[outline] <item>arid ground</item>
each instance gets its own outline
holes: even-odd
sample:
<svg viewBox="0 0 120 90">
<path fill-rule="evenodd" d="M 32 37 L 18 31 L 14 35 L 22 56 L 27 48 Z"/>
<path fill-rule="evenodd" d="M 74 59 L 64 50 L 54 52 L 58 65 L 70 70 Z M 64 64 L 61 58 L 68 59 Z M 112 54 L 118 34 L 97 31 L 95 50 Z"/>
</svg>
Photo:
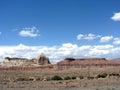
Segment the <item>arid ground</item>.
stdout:
<svg viewBox="0 0 120 90">
<path fill-rule="evenodd" d="M 48 68 L 43 69 L 39 68 L 30 70 L 1 70 L 0 73 L 0 90 L 120 90 L 120 66 L 115 66 L 117 67 L 110 67 L 98 68 L 94 67 L 84 68 L 74 69 L 62 70 L 46 69 Z M 56 76 L 58 76 L 62 78 L 63 79 L 54 79 L 52 78 Z"/>
</svg>

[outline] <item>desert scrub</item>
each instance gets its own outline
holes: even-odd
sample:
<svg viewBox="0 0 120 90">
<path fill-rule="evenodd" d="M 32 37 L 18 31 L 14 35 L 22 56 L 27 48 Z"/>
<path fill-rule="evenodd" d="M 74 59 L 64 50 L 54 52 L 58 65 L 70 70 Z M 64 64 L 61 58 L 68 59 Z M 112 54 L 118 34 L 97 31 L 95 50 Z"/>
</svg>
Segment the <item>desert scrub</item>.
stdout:
<svg viewBox="0 0 120 90">
<path fill-rule="evenodd" d="M 120 74 L 116 73 L 112 73 L 108 75 L 111 76 L 115 76 L 120 77 Z"/>
<path fill-rule="evenodd" d="M 33 81 L 33 79 L 29 78 L 31 79 L 27 78 L 23 78 L 21 77 L 19 78 L 18 78 L 14 81 Z"/>
<path fill-rule="evenodd" d="M 65 78 L 64 76 L 64 80 L 70 80 L 72 78 L 70 76 L 66 76 Z"/>
<path fill-rule="evenodd" d="M 81 79 L 85 79 L 84 78 L 82 75 L 78 77 Z"/>
<path fill-rule="evenodd" d="M 103 74 L 99 74 L 98 73 L 97 78 L 106 78 L 108 74 L 106 73 L 101 73 Z"/>
<path fill-rule="evenodd" d="M 35 81 L 41 81 L 41 78 L 39 77 L 35 79 L 37 80 Z"/>
<path fill-rule="evenodd" d="M 90 80 L 95 78 L 92 76 L 88 76 L 87 79 Z"/>
<path fill-rule="evenodd" d="M 76 79 L 78 77 L 76 76 L 72 76 L 71 79 Z"/>
<path fill-rule="evenodd" d="M 5 85 L 10 81 L 8 80 L 4 80 L 1 82 Z"/>
<path fill-rule="evenodd" d="M 53 80 L 63 80 L 62 77 L 61 77 L 57 75 L 54 76 L 50 79 Z"/>
</svg>

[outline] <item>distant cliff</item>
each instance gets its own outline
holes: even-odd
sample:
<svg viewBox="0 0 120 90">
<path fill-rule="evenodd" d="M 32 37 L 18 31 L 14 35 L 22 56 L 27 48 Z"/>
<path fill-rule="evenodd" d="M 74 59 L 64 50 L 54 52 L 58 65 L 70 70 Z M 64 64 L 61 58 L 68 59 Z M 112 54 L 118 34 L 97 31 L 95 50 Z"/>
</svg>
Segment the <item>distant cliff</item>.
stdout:
<svg viewBox="0 0 120 90">
<path fill-rule="evenodd" d="M 57 63 L 55 68 L 58 69 L 66 69 L 75 68 L 79 68 L 94 67 L 100 67 L 103 68 L 101 67 L 112 66 L 120 66 L 120 62 L 118 65 L 118 63 L 114 63 L 111 61 L 104 58 L 76 58 L 78 59 L 70 58 L 65 58 L 65 59 Z"/>
<path fill-rule="evenodd" d="M 42 53 L 39 55 L 37 56 L 39 57 L 32 59 L 20 58 L 18 58 L 14 57 L 16 58 L 5 57 L 3 61 L 3 63 L 2 61 L 0 65 L 3 66 L 29 66 L 33 65 L 31 66 L 36 65 L 45 65 L 50 64 L 49 58 L 45 56 L 46 55 Z"/>
</svg>

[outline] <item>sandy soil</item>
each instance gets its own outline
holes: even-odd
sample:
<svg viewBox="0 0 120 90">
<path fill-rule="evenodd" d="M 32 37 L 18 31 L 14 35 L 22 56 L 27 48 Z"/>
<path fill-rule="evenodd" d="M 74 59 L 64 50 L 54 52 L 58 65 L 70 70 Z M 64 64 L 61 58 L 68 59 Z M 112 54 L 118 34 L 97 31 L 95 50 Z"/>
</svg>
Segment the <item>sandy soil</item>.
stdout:
<svg viewBox="0 0 120 90">
<path fill-rule="evenodd" d="M 88 79 L 86 78 L 89 74 L 89 76 L 97 77 L 95 76 L 101 73 L 105 73 L 104 72 L 109 74 L 112 73 L 116 73 L 120 74 L 120 67 L 114 67 L 98 68 L 92 67 L 94 68 L 89 68 L 73 69 L 57 71 L 52 69 L 44 69 L 26 70 L 22 71 L 20 70 L 14 71 L 16 70 L 4 70 L 0 71 L 0 90 L 120 90 L 120 77 L 109 77 L 109 76 L 105 78 L 100 78 Z M 69 76 L 78 76 L 83 75 L 85 77 L 84 79 L 66 80 L 61 80 L 57 81 L 51 80 L 48 79 L 54 76 L 54 75 L 58 75 L 62 77 Z M 22 77 L 27 78 L 32 78 L 32 80 L 30 81 L 17 81 L 15 80 Z M 40 78 L 40 80 L 35 80 L 38 78 Z"/>
</svg>

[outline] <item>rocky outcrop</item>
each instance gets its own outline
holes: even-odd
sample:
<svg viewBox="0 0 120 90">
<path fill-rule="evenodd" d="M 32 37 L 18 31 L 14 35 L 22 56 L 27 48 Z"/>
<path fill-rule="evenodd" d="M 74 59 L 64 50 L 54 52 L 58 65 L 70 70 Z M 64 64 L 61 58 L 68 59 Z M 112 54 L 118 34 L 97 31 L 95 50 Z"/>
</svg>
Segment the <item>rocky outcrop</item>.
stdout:
<svg viewBox="0 0 120 90">
<path fill-rule="evenodd" d="M 22 58 L 18 58 L 14 57 L 16 58 L 5 57 L 5 60 L 4 58 L 3 63 L 2 61 L 0 65 L 3 66 L 23 66 L 26 65 L 24 66 L 34 64 L 34 59 L 30 59 Z"/>
<path fill-rule="evenodd" d="M 46 54 L 42 53 L 37 57 L 36 62 L 37 60 L 37 64 L 41 65 L 45 65 L 50 64 L 49 58 L 44 55 Z"/>
<path fill-rule="evenodd" d="M 35 65 L 36 66 L 41 65 L 45 65 L 50 64 L 49 58 L 47 57 L 42 53 L 36 58 L 32 59 L 20 58 L 18 58 L 14 57 L 16 58 L 5 57 L 3 61 L 3 62 L 0 63 L 0 66 L 31 66 Z"/>
<path fill-rule="evenodd" d="M 70 64 L 97 64 L 110 62 L 104 58 L 76 58 L 78 59 L 70 58 L 66 58 L 62 61 L 57 63 L 61 63 L 65 64 L 63 63 Z"/>
<path fill-rule="evenodd" d="M 56 68 L 59 69 L 63 69 L 76 68 L 80 68 L 91 67 L 95 66 L 93 67 L 100 67 L 109 66 L 113 65 L 110 61 L 104 58 L 82 58 L 78 59 L 70 58 L 65 58 L 64 60 L 57 63 Z"/>
</svg>

